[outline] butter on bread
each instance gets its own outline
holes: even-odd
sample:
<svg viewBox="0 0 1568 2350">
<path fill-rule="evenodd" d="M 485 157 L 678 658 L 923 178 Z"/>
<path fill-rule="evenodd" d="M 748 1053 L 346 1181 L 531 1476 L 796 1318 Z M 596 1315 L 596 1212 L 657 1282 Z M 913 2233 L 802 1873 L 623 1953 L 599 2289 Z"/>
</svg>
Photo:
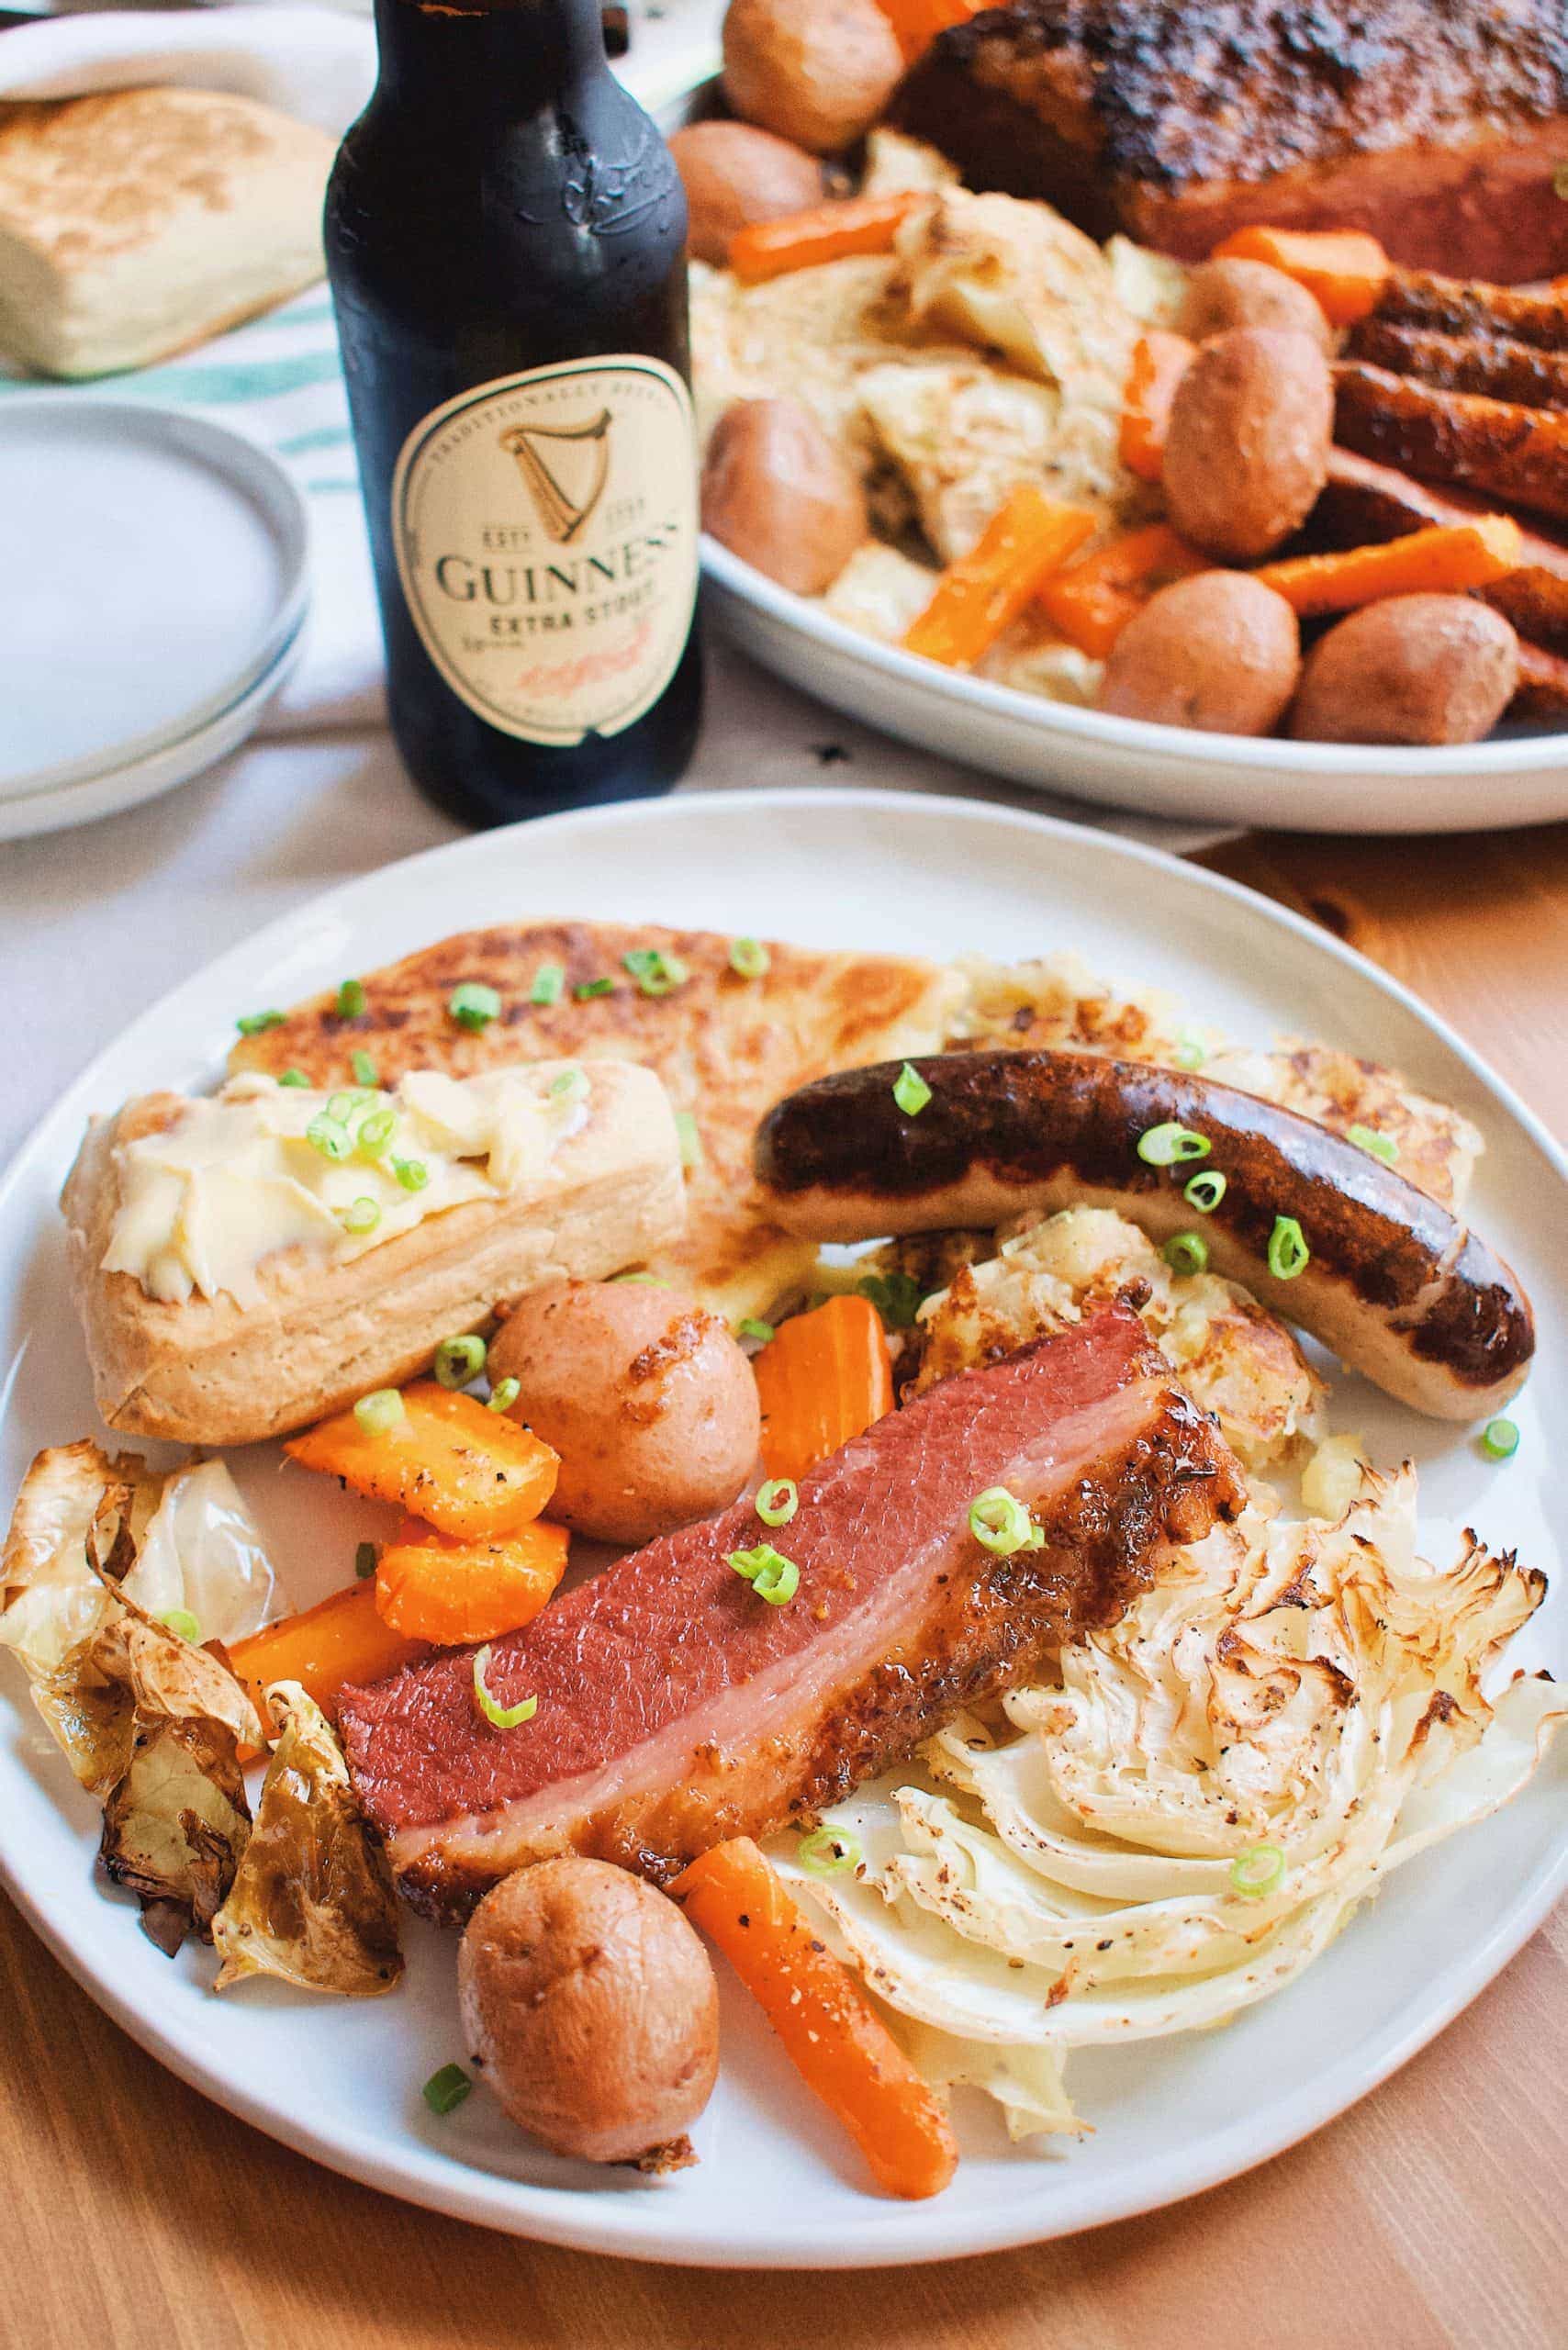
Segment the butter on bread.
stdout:
<svg viewBox="0 0 1568 2350">
<path fill-rule="evenodd" d="M 146 1096 L 91 1123 L 62 1195 L 71 1281 L 85 1335 L 96 1403 L 107 1426 L 126 1432 L 201 1445 L 244 1444 L 287 1433 L 427 1369 L 442 1337 L 485 1327 L 498 1304 L 561 1279 L 600 1280 L 647 1259 L 677 1238 L 686 1218 L 680 1146 L 673 1112 L 657 1077 L 639 1067 L 606 1060 L 594 1063 L 587 1123 L 558 1141 L 547 1164 L 497 1197 L 447 1206 L 345 1262 L 304 1247 L 285 1248 L 258 1263 L 259 1299 L 244 1305 L 229 1293 L 173 1301 L 152 1296 L 130 1272 L 106 1270 L 122 1196 L 123 1145 L 162 1125 L 183 1106 L 180 1096 Z"/>
<path fill-rule="evenodd" d="M 0 352 L 33 372 L 72 379 L 141 366 L 208 337 L 302 289 L 322 274 L 321 209 L 334 142 L 320 131 L 246 97 L 180 87 L 158 87 L 0 105 Z"/>
</svg>

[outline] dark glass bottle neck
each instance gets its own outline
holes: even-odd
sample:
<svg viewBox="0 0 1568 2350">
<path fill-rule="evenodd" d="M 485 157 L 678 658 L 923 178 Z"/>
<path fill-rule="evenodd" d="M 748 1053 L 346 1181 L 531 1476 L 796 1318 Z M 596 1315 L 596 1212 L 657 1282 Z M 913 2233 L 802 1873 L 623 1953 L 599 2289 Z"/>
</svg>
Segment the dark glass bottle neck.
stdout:
<svg viewBox="0 0 1568 2350">
<path fill-rule="evenodd" d="M 609 75 L 599 0 L 375 0 L 381 90 L 407 103 L 445 113 L 457 104 L 466 111 L 520 116 Z"/>
</svg>

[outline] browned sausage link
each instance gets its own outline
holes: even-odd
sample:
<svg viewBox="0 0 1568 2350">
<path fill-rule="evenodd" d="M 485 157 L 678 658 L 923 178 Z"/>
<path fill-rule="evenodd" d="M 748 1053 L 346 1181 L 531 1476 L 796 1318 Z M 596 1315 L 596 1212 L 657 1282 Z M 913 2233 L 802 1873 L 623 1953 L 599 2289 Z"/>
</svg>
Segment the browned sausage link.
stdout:
<svg viewBox="0 0 1568 2350">
<path fill-rule="evenodd" d="M 1449 1417 L 1483 1408 L 1521 1376 L 1535 1347 L 1531 1307 L 1510 1269 L 1442 1206 L 1367 1152 L 1303 1116 L 1205 1078 L 1073 1052 L 998 1051 L 939 1056 L 915 1064 L 933 1098 L 914 1117 L 893 1099 L 894 1063 L 842 1073 L 801 1089 L 770 1111 L 756 1136 L 754 1164 L 779 1222 L 823 1238 L 857 1239 L 935 1228 L 936 1221 L 978 1223 L 1106 1194 L 1161 1237 L 1181 1225 L 1202 1230 L 1215 1245 L 1215 1261 L 1319 1336 L 1394 1393 Z M 1160 1169 L 1138 1158 L 1139 1136 L 1170 1121 L 1206 1136 L 1212 1151 L 1203 1161 Z M 1279 1284 L 1264 1271 L 1277 1216 L 1295 1217 L 1311 1249 L 1311 1280 Z M 1214 1213 L 1197 1216 L 1182 1202 L 1182 1187 L 1199 1166 L 1225 1173 L 1227 1189 Z M 1391 1348 L 1409 1365 L 1386 1376 Z M 1369 1339 L 1364 1353 L 1355 1344 L 1359 1319 Z"/>
</svg>

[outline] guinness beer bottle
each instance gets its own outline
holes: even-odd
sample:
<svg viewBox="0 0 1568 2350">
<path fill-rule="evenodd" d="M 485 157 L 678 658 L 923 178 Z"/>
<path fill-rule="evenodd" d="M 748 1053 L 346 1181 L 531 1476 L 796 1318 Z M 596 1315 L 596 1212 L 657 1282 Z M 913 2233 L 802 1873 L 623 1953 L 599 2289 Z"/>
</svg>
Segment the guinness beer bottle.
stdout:
<svg viewBox="0 0 1568 2350">
<path fill-rule="evenodd" d="M 700 713 L 701 666 L 692 629 L 698 564 L 696 466 L 689 391 L 683 188 L 664 140 L 607 67 L 599 0 L 375 0 L 381 72 L 368 107 L 344 138 L 327 194 L 327 251 L 386 638 L 391 722 L 403 759 L 428 797 L 476 825 L 669 789 L 691 754 Z"/>
</svg>

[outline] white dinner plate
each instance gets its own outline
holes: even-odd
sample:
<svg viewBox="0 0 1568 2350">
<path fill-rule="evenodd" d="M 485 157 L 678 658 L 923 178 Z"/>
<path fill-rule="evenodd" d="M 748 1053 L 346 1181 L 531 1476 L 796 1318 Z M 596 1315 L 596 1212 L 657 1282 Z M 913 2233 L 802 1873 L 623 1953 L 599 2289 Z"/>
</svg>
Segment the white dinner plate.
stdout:
<svg viewBox="0 0 1568 2350">
<path fill-rule="evenodd" d="M 0 1660 L 0 1872 L 28 1918 L 96 2001 L 181 2076 L 293 2147 L 405 2199 L 504 2230 L 606 2253 L 711 2265 L 865 2266 L 947 2257 L 1036 2240 L 1159 2206 L 1248 2168 L 1323 2123 L 1409 2057 L 1488 1981 L 1539 1922 L 1568 1874 L 1563 1748 L 1504 1814 L 1405 1866 L 1305 1978 L 1221 2031 L 1072 2056 L 1070 2082 L 1096 2135 L 1047 2154 L 1010 2149 L 991 2112 L 966 2095 L 957 2108 L 966 2159 L 942 2199 L 912 2206 L 870 2192 L 853 2151 L 800 2087 L 746 1998 L 724 1983 L 722 2083 L 694 2133 L 700 2166 L 657 2184 L 549 2158 L 514 2131 L 483 2092 L 441 2121 L 421 2103 L 420 2083 L 461 2053 L 451 1939 L 410 1919 L 406 1985 L 380 2002 L 321 2001 L 265 1983 L 211 1997 L 212 1954 L 191 1945 L 171 1963 L 138 1930 L 133 1906 L 95 1879 L 95 1812 L 40 1729 L 8 1660 Z M 1428 1539 L 1443 1552 L 1464 1522 L 1558 1575 L 1561 1430 L 1568 1406 L 1568 1269 L 1561 1259 L 1568 1167 L 1543 1130 L 1469 1051 L 1400 988 L 1324 934 L 1231 884 L 1125 841 L 989 807 L 881 793 L 760 791 L 683 797 L 560 818 L 462 841 L 334 891 L 229 953 L 136 1022 L 45 1119 L 0 1188 L 0 1476 L 7 1497 L 35 1449 L 97 1430 L 65 1286 L 56 1195 L 88 1112 L 157 1085 L 196 1086 L 217 1077 L 238 1013 L 299 996 L 466 925 L 574 914 L 772 934 L 814 946 L 1014 957 L 1076 946 L 1106 976 L 1168 983 L 1193 1012 L 1254 1043 L 1285 1028 L 1389 1061 L 1479 1121 L 1489 1144 L 1476 1183 L 1474 1217 L 1534 1291 L 1540 1357 L 1517 1413 L 1523 1441 L 1508 1463 L 1484 1463 L 1470 1432 L 1425 1422 L 1344 1382 L 1333 1415 L 1391 1461 L 1409 1451 L 1421 1462 Z M 346 1582 L 364 1508 L 262 1448 L 230 1457 L 297 1605 Z M 1518 1662 L 1568 1671 L 1567 1610 L 1556 1594 L 1518 1645 Z"/>
<path fill-rule="evenodd" d="M 248 739 L 297 666 L 303 652 L 305 627 L 302 620 L 267 669 L 232 703 L 197 729 L 125 764 L 75 781 L 13 796 L 0 796 L 0 841 L 17 839 L 74 827 L 143 803 L 210 769 Z"/>
<path fill-rule="evenodd" d="M 27 559 L 0 566 L 0 804 L 106 782 L 212 729 L 246 699 L 298 636 L 308 598 L 308 521 L 300 494 L 277 461 L 250 440 L 204 419 L 133 401 L 51 391 L 7 394 L 0 408 L 0 517 Z"/>
</svg>

